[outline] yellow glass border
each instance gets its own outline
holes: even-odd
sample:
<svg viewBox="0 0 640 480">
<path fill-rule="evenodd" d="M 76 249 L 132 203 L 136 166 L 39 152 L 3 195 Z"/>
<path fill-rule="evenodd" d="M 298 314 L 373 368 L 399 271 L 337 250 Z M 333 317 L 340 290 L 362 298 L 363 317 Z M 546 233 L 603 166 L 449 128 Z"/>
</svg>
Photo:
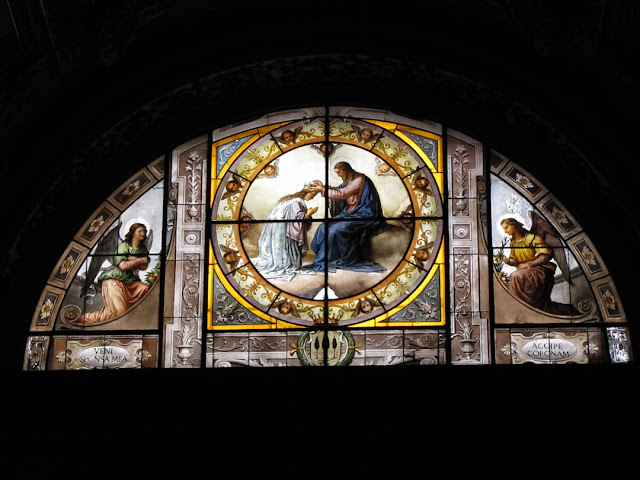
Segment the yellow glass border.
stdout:
<svg viewBox="0 0 640 480">
<path fill-rule="evenodd" d="M 433 173 L 437 171 L 431 160 L 421 148 L 411 139 L 407 136 L 403 134 L 401 130 L 397 130 L 394 134 L 399 138 L 405 142 L 412 150 L 418 154 L 418 155 L 426 165 L 429 170 Z"/>
<path fill-rule="evenodd" d="M 380 120 L 364 119 L 359 119 L 361 120 L 378 126 L 390 132 L 395 134 L 395 130 L 398 128 L 398 124 L 390 122 Z"/>
<path fill-rule="evenodd" d="M 222 168 L 219 173 L 214 174 L 212 169 L 210 189 L 210 207 L 212 207 L 215 199 L 215 194 L 218 189 L 222 179 L 231 166 L 235 161 L 248 147 L 261 137 L 257 133 L 253 133 L 242 132 L 245 133 L 232 136 L 231 140 L 227 141 L 224 139 L 212 144 L 211 157 L 211 163 L 215 162 L 216 169 L 217 171 L 217 152 L 219 147 L 227 144 L 239 138 L 243 138 L 252 134 L 252 138 L 248 140 L 236 150 Z"/>
<path fill-rule="evenodd" d="M 208 266 L 208 271 L 209 280 L 207 296 L 207 330 L 260 330 L 305 328 L 305 326 L 289 323 L 271 316 L 252 305 L 233 288 L 224 275 L 221 269 L 217 263 L 213 263 Z M 212 307 L 213 305 L 213 290 L 214 274 L 216 274 L 226 291 L 242 305 L 255 315 L 269 322 L 269 324 L 257 324 L 216 326 L 212 325 L 213 315 Z M 211 250 L 209 254 L 214 254 Z"/>
<path fill-rule="evenodd" d="M 215 198 L 215 193 L 219 187 L 221 180 L 239 156 L 253 144 L 274 130 L 281 127 L 296 122 L 288 121 L 247 130 L 222 139 L 212 143 L 211 156 L 210 162 L 217 167 L 217 155 L 218 147 L 225 145 L 240 138 L 244 138 L 252 134 L 252 138 L 248 140 L 233 153 L 222 168 L 219 173 L 215 174 L 212 168 L 210 178 L 211 182 L 210 189 L 210 207 L 212 206 Z M 278 146 L 281 151 L 283 150 Z"/>
<path fill-rule="evenodd" d="M 410 146 L 420 157 L 430 169 L 433 172 L 443 173 L 443 148 L 442 144 L 443 140 L 442 136 L 413 127 L 408 126 L 406 125 L 383 121 L 367 119 L 362 119 L 362 120 L 380 127 L 388 131 L 397 136 Z M 430 159 L 416 143 L 402 132 L 407 132 L 426 137 L 436 141 L 438 145 L 438 162 L 439 168 L 435 167 Z"/>
<path fill-rule="evenodd" d="M 309 326 L 293 324 L 274 317 L 252 305 L 232 287 L 216 260 L 210 263 L 208 268 L 207 317 L 207 327 L 208 331 L 230 330 L 309 329 Z M 384 327 L 407 327 L 442 326 L 446 325 L 445 271 L 444 252 L 445 244 L 443 235 L 440 248 L 435 261 L 426 277 L 416 289 L 399 304 L 378 316 L 364 322 L 346 326 L 343 328 Z M 396 136 L 417 154 L 434 178 L 442 199 L 444 195 L 443 188 L 444 184 L 442 136 L 404 125 L 378 120 L 358 119 L 382 128 Z M 386 320 L 412 303 L 434 277 L 438 270 L 440 278 L 440 298 L 441 320 L 437 322 L 386 322 Z M 251 313 L 269 322 L 263 325 L 212 325 L 213 313 L 214 275 L 216 275 L 227 292 Z M 296 121 L 287 121 L 247 130 L 217 141 L 212 144 L 212 162 L 217 159 L 217 150 L 219 146 L 253 134 L 253 137 L 248 140 L 234 152 L 217 175 L 211 175 L 211 195 L 210 206 L 213 206 L 215 195 L 223 178 L 240 155 L 250 146 L 274 130 L 286 125 L 296 123 Z M 417 134 L 436 141 L 438 148 L 438 169 L 423 150 L 402 131 Z M 209 259 L 215 259 L 212 245 L 209 241 Z"/>
<path fill-rule="evenodd" d="M 444 193 L 443 189 L 444 183 L 444 164 L 443 137 L 439 135 L 409 126 L 387 122 L 365 119 L 363 121 L 371 123 L 385 129 L 403 141 L 420 157 L 432 174 L 437 184 L 441 196 L 444 200 Z M 432 161 L 420 147 L 411 139 L 402 132 L 413 133 L 436 141 L 438 149 L 438 168 L 436 168 Z M 415 171 L 406 176 L 414 175 L 419 169 Z"/>
<path fill-rule="evenodd" d="M 432 166 L 432 172 L 444 173 L 443 165 L 444 159 L 443 144 L 443 140 L 442 136 L 416 128 L 403 125 L 399 125 L 398 130 L 394 133 L 404 139 L 418 154 L 422 153 L 428 160 L 427 164 Z M 428 138 L 436 141 L 438 148 L 438 169 L 434 166 L 429 158 L 419 146 L 411 139 L 401 132 L 407 132 Z"/>
<path fill-rule="evenodd" d="M 411 327 L 442 326 L 446 324 L 446 309 L 445 288 L 446 274 L 444 266 L 444 237 L 442 243 L 435 261 L 428 274 L 422 282 L 407 298 L 390 310 L 381 315 L 361 323 L 350 325 L 347 328 L 380 327 Z M 440 280 L 440 300 L 441 320 L 438 322 L 385 322 L 384 320 L 394 315 L 405 308 L 417 298 L 432 279 L 439 268 L 440 272 L 439 274 Z"/>
</svg>

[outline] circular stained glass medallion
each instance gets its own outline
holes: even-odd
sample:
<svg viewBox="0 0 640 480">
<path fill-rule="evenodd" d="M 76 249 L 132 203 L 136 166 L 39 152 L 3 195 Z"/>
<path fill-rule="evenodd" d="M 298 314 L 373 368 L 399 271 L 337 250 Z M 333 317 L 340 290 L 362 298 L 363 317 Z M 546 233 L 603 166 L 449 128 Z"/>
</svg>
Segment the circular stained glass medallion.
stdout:
<svg viewBox="0 0 640 480">
<path fill-rule="evenodd" d="M 437 169 L 426 154 L 413 143 L 382 127 L 361 120 L 317 118 L 294 122 L 253 137 L 222 165 L 214 181 L 211 239 L 216 275 L 238 301 L 257 315 L 273 323 L 281 320 L 293 325 L 308 326 L 326 322 L 336 325 L 353 325 L 372 320 L 389 318 L 420 293 L 435 274 L 434 264 L 439 254 L 443 236 L 442 203 Z"/>
</svg>

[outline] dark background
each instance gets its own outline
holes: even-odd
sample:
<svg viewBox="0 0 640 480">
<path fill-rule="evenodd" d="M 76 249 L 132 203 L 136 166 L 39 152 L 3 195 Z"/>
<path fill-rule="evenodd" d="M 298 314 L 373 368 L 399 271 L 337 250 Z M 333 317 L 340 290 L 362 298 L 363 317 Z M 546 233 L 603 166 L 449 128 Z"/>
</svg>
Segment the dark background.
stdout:
<svg viewBox="0 0 640 480">
<path fill-rule="evenodd" d="M 185 475 L 203 465 L 207 471 L 320 477 L 380 473 L 466 476 L 480 472 L 519 475 L 549 466 L 572 473 L 617 472 L 621 465 L 638 463 L 629 453 L 638 440 L 638 369 L 631 365 L 571 366 L 307 369 L 257 369 L 209 371 L 83 372 L 21 373 L 25 343 L 36 302 L 55 263 L 73 235 L 104 198 L 141 167 L 181 143 L 223 125 L 242 122 L 276 110 L 313 105 L 351 105 L 387 109 L 400 115 L 436 121 L 481 140 L 529 170 L 562 201 L 593 241 L 617 284 L 635 341 L 638 230 L 637 181 L 639 114 L 640 3 L 620 0 L 551 1 L 481 0 L 297 3 L 120 0 L 102 1 L 3 0 L 0 6 L 0 172 L 3 188 L 0 289 L 2 301 L 2 435 L 8 459 L 23 457 L 36 461 L 73 459 L 63 467 L 66 472 L 86 458 L 113 466 L 123 459 L 166 463 Z"/>
</svg>

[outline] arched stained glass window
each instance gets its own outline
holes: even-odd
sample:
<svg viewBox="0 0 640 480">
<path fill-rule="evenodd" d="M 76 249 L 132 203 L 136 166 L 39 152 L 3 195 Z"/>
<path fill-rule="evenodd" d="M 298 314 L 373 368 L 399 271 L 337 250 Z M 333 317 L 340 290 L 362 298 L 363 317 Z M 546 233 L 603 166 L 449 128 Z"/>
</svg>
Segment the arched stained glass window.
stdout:
<svg viewBox="0 0 640 480">
<path fill-rule="evenodd" d="M 34 312 L 23 365 L 26 370 L 129 368 L 192 368 L 286 366 L 333 366 L 630 362 L 632 353 L 625 315 L 615 285 L 593 243 L 561 201 L 522 166 L 474 138 L 437 123 L 413 120 L 380 110 L 343 107 L 320 107 L 273 113 L 247 124 L 222 127 L 175 148 L 170 157 L 152 160 L 99 206 L 74 237 L 54 268 Z"/>
</svg>

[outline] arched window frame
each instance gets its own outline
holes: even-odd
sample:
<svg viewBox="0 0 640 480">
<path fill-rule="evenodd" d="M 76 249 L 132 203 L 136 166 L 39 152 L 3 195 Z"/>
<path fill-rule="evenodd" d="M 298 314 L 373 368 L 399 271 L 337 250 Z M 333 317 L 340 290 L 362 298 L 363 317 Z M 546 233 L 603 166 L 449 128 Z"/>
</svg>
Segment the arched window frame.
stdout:
<svg viewBox="0 0 640 480">
<path fill-rule="evenodd" d="M 489 170 L 507 181 L 514 168 L 536 184 L 538 193 L 532 196 L 530 191 L 517 182 L 510 182 L 525 196 L 560 230 L 568 248 L 574 253 L 589 281 L 606 327 L 609 361 L 629 361 L 632 354 L 625 317 L 616 288 L 600 256 L 588 237 L 556 198 L 530 174 L 498 152 L 490 151 L 490 162 L 485 159 L 486 145 L 460 132 L 433 123 L 432 129 L 439 130 L 447 150 L 447 200 L 449 277 L 448 329 L 446 363 L 480 364 L 499 363 L 498 345 L 503 338 L 505 327 L 496 323 L 492 307 L 492 284 L 480 286 L 479 275 L 488 275 L 490 252 L 479 250 L 481 213 L 486 199 Z M 215 134 L 201 136 L 174 149 L 171 160 L 171 179 L 165 179 L 160 166 L 165 158 L 157 159 L 125 182 L 119 192 L 136 182 L 164 181 L 168 206 L 179 212 L 175 226 L 175 238 L 179 240 L 182 249 L 182 275 L 174 278 L 174 301 L 170 315 L 165 304 L 162 316 L 162 328 L 139 335 L 145 351 L 157 352 L 149 357 L 142 356 L 138 366 L 191 367 L 205 366 L 206 362 L 185 363 L 184 358 L 206 359 L 206 353 L 202 351 L 203 336 L 209 332 L 204 321 L 207 304 L 206 295 L 202 287 L 205 283 L 205 251 L 202 242 L 208 238 L 206 215 L 209 191 L 204 183 L 207 173 L 207 159 L 213 160 L 213 146 L 217 141 Z M 24 369 L 29 370 L 42 370 L 56 337 L 51 321 L 56 315 L 64 294 L 81 263 L 113 217 L 126 209 L 137 196 L 124 203 L 120 202 L 116 191 L 92 216 L 79 231 L 56 265 L 43 292 L 33 317 L 26 351 Z M 414 121 L 384 112 L 370 110 L 365 112 L 354 110 L 363 118 L 370 118 L 382 125 L 397 124 L 415 125 Z M 300 119 L 301 112 L 267 115 L 250 126 L 260 129 L 275 122 L 288 122 L 287 114 Z M 573 221 L 574 228 L 563 232 L 563 225 L 553 222 L 553 205 Z M 180 159 L 196 150 L 204 151 L 206 157 L 199 156 L 200 165 L 191 157 L 191 166 L 180 171 Z M 467 152 L 472 151 L 473 169 L 457 153 L 461 144 Z M 104 222 L 88 236 L 88 232 L 101 215 Z M 165 352 L 172 351 L 179 358 L 183 354 L 182 363 Z M 234 129 L 224 129 L 227 139 Z M 199 245 L 189 244 L 196 237 Z M 193 285 L 197 285 L 195 294 L 191 294 Z M 627 355 L 616 356 L 621 351 Z M 424 122 L 417 122 L 424 129 Z"/>
</svg>

